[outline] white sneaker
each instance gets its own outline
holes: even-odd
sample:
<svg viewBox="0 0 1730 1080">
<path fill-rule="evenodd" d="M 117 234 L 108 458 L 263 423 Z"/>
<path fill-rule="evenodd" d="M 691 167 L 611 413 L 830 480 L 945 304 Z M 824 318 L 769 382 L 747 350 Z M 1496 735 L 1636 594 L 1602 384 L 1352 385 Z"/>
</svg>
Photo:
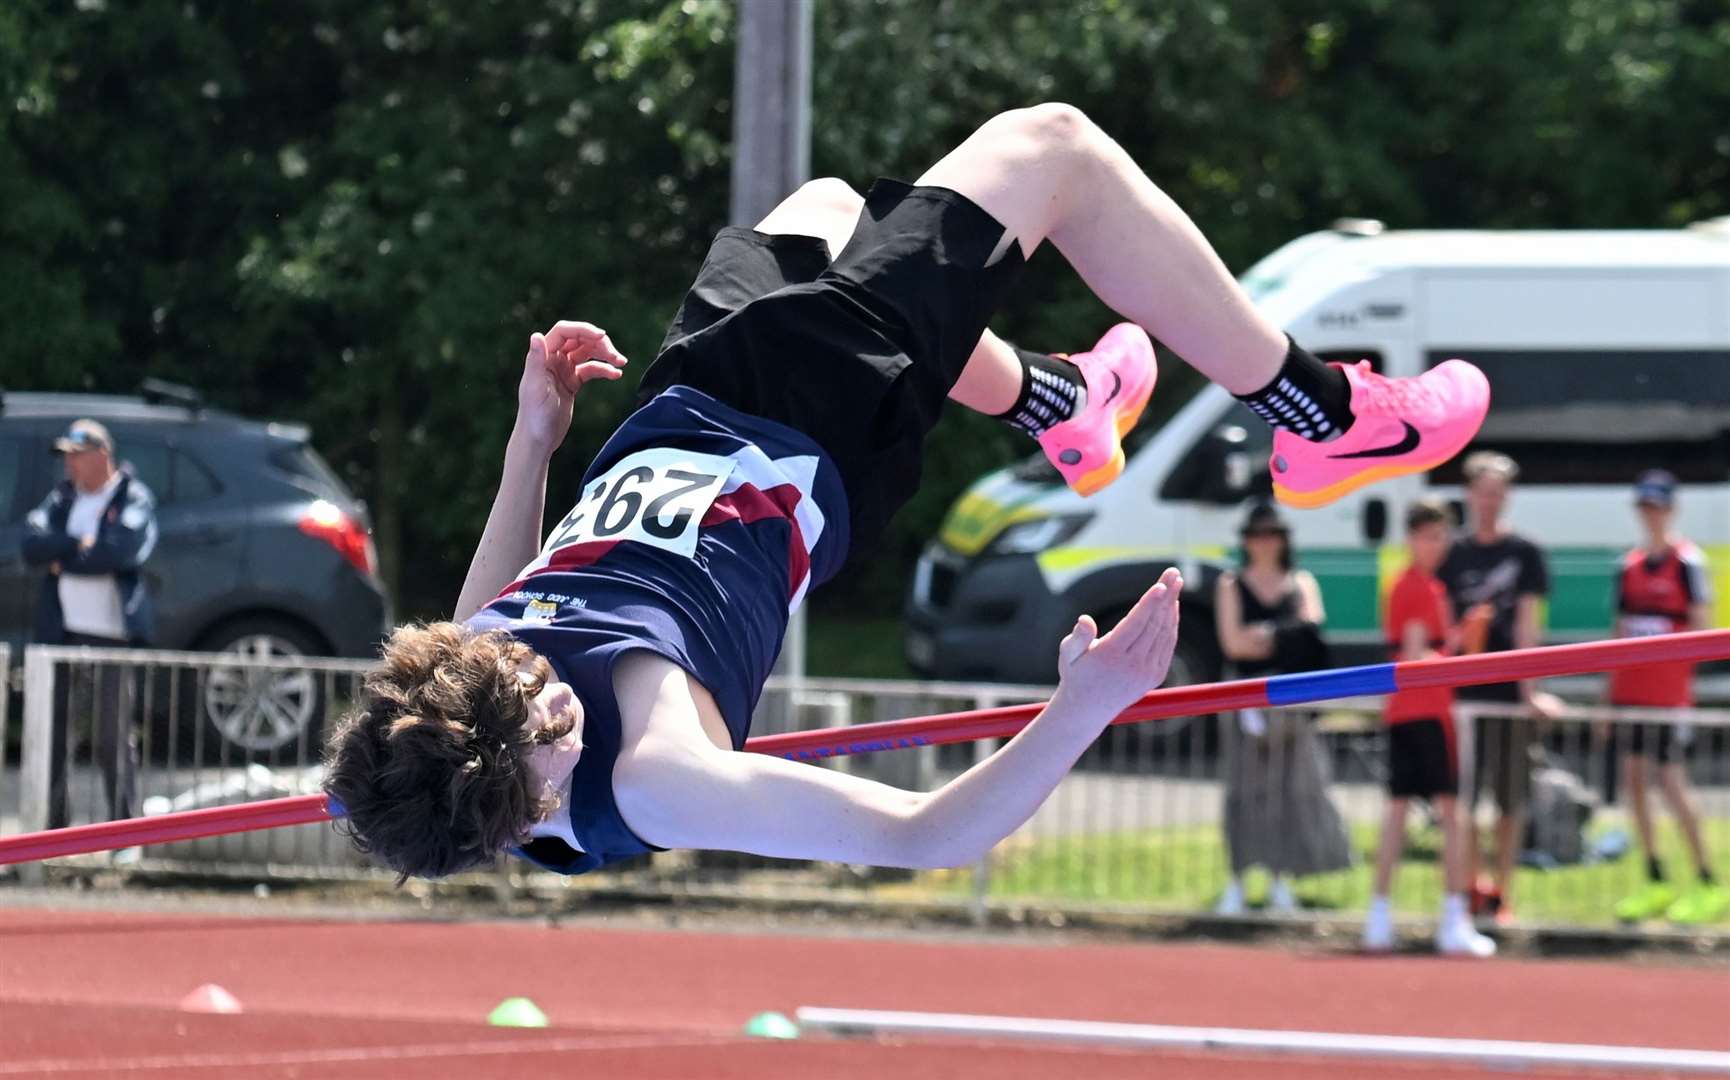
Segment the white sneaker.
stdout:
<svg viewBox="0 0 1730 1080">
<path fill-rule="evenodd" d="M 1283 914 L 1290 914 L 1299 911 L 1300 905 L 1285 879 L 1275 879 L 1270 888 L 1267 901 L 1267 909 L 1271 912 Z"/>
<path fill-rule="evenodd" d="M 1490 958 L 1497 954 L 1497 945 L 1495 941 L 1479 932 L 1468 922 L 1450 924 L 1445 922 L 1437 928 L 1436 949 L 1439 954 L 1449 956 L 1467 956 L 1477 958 Z"/>
<path fill-rule="evenodd" d="M 1365 950 L 1371 952 L 1388 952 L 1393 949 L 1395 942 L 1394 926 L 1390 909 L 1384 906 L 1372 906 L 1367 916 L 1364 928 L 1362 945 Z"/>
<path fill-rule="evenodd" d="M 1225 916 L 1243 916 L 1247 909 L 1241 884 L 1236 881 L 1231 881 L 1221 895 L 1214 908 L 1214 914 Z"/>
</svg>

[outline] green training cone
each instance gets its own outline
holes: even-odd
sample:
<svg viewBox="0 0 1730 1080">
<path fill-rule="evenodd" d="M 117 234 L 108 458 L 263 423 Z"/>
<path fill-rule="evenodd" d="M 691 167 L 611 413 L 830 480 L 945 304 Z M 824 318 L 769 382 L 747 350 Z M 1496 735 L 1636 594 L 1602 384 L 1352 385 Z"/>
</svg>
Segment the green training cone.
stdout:
<svg viewBox="0 0 1730 1080">
<path fill-rule="evenodd" d="M 750 1037 L 769 1039 L 795 1039 L 799 1037 L 798 1025 L 780 1012 L 767 1011 L 753 1016 L 744 1027 L 744 1034 Z"/>
<path fill-rule="evenodd" d="M 547 1016 L 533 1001 L 525 997 L 512 997 L 503 1001 L 488 1014 L 487 1023 L 493 1026 L 529 1028 L 540 1028 L 547 1027 L 549 1023 Z"/>
</svg>

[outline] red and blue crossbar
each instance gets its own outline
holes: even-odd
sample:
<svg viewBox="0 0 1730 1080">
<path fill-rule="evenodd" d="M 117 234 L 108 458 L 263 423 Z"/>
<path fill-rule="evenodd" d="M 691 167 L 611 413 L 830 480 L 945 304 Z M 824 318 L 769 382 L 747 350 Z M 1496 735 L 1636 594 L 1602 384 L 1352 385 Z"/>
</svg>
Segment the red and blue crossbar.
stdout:
<svg viewBox="0 0 1730 1080">
<path fill-rule="evenodd" d="M 1730 628 L 1366 666 L 1155 690 L 1113 720 L 1114 725 L 1240 709 L 1285 706 L 1408 690 L 1503 682 L 1575 674 L 1660 663 L 1730 659 Z M 325 795 L 306 795 L 217 807 L 0 838 L 0 865 L 336 819 L 344 814 L 340 805 Z M 759 737 L 748 741 L 745 750 L 809 762 L 852 754 L 1007 737 L 1016 734 L 1044 708 L 1044 702 Z"/>
</svg>

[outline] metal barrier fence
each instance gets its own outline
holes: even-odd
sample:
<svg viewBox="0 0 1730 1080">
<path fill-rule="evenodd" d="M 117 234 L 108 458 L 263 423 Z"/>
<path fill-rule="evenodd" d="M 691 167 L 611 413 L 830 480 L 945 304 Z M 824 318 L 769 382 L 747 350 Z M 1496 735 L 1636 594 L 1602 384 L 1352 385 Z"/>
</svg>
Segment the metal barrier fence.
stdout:
<svg viewBox="0 0 1730 1080">
<path fill-rule="evenodd" d="M 1236 863 L 1253 863 L 1246 890 L 1253 910 L 1289 891 L 1305 911 L 1351 913 L 1367 905 L 1377 832 L 1385 812 L 1386 748 L 1377 699 L 1248 716 L 1229 714 L 1107 730 L 1032 819 L 978 865 L 947 871 L 908 871 L 780 861 L 722 852 L 666 852 L 573 880 L 544 874 L 516 861 L 469 881 L 576 896 L 594 892 L 951 907 L 981 915 L 992 909 L 1036 908 L 1056 911 L 1185 912 L 1214 906 Z M 0 832 L 23 831 L 101 819 L 126 798 L 124 741 L 96 738 L 104 716 L 129 715 L 138 735 L 137 807 L 147 813 L 316 791 L 319 730 L 354 700 L 365 665 L 356 661 L 271 659 L 160 652 L 33 647 L 26 650 L 22 761 L 7 760 L 6 712 L 0 710 Z M 1730 871 L 1730 711 L 1570 709 L 1562 719 L 1541 725 L 1527 719 L 1481 746 L 1479 706 L 1460 705 L 1461 793 L 1469 793 L 1475 765 L 1497 767 L 1499 754 L 1532 755 L 1531 823 L 1523 832 L 1510 900 L 1522 924 L 1608 925 L 1616 900 L 1643 884 L 1645 867 L 1626 807 L 1621 765 L 1635 739 L 1652 745 L 1650 723 L 1684 721 L 1693 743 L 1683 765 L 1701 819 L 1704 843 L 1720 874 Z M 1043 687 L 820 679 L 774 679 L 765 692 L 753 733 L 842 725 L 1039 700 Z M 123 867 L 227 877 L 386 880 L 328 826 L 306 826 L 154 847 L 118 858 Z M 912 789 L 931 790 L 995 749 L 983 743 L 836 758 L 825 765 Z M 1431 811 L 1414 803 L 1394 903 L 1404 915 L 1426 916 L 1441 904 L 1439 838 Z M 1674 881 L 1690 881 L 1693 868 L 1673 819 L 1655 800 L 1660 852 Z M 1298 871 L 1288 889 L 1269 890 L 1268 864 Z M 1494 835 L 1494 801 L 1476 807 L 1483 834 Z M 57 716 L 77 736 L 56 747 Z M 53 762 L 65 750 L 64 784 L 55 786 Z M 67 863 L 105 865 L 114 858 L 85 856 Z"/>
</svg>

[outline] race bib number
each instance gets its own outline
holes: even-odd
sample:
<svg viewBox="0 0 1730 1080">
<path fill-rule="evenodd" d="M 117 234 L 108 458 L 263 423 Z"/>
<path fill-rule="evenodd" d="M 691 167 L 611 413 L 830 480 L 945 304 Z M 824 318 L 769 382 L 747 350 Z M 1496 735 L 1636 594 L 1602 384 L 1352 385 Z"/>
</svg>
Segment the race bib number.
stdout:
<svg viewBox="0 0 1730 1080">
<path fill-rule="evenodd" d="M 1624 636 L 1633 637 L 1653 636 L 1672 632 L 1673 624 L 1669 618 L 1662 616 L 1640 615 L 1624 615 L 1623 620 Z"/>
<path fill-rule="evenodd" d="M 647 544 L 688 557 L 694 557 L 700 522 L 721 491 L 735 464 L 734 459 L 670 448 L 652 448 L 628 455 L 605 473 L 590 482 L 569 514 L 554 528 L 542 551 L 543 558 L 571 544 L 628 540 Z"/>
</svg>

